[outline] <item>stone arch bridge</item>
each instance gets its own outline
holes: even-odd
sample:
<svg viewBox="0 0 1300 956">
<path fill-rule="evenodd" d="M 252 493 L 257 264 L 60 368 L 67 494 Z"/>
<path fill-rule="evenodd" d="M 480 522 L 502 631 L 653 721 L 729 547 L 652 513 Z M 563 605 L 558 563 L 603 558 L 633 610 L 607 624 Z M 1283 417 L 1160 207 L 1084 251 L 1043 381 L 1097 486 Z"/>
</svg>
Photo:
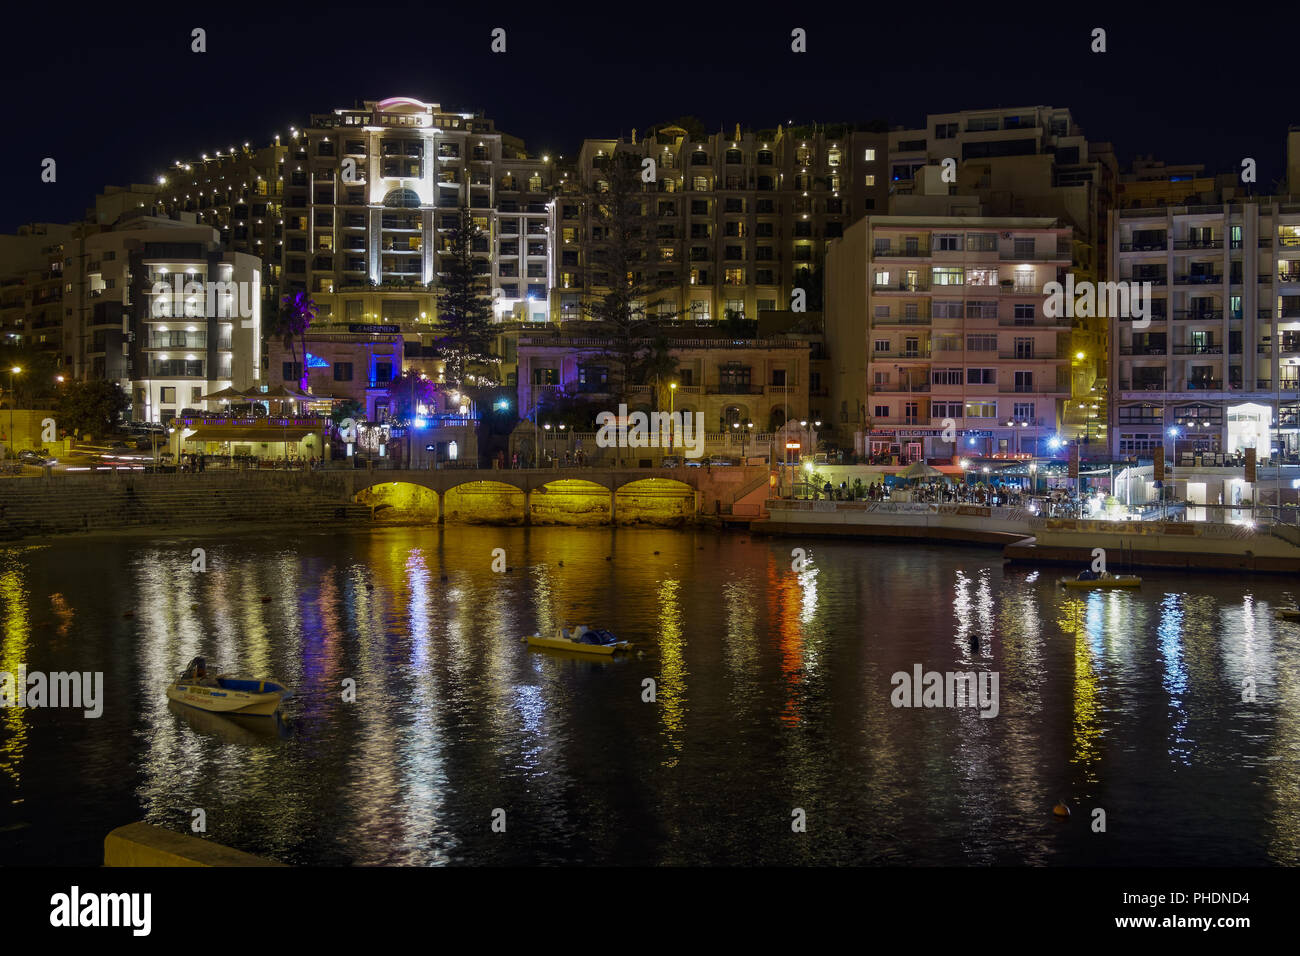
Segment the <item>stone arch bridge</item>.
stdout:
<svg viewBox="0 0 1300 956">
<path fill-rule="evenodd" d="M 751 466 L 655 468 L 475 469 L 418 470 L 414 469 L 332 470 L 312 474 L 314 484 L 349 501 L 356 501 L 365 491 L 389 484 L 415 485 L 433 492 L 437 497 L 438 522 L 442 524 L 446 512 L 445 501 L 448 493 L 503 486 L 523 495 L 523 522 L 531 523 L 534 495 L 545 495 L 551 487 L 558 488 L 580 482 L 591 488 L 602 488 L 608 495 L 610 522 L 617 520 L 619 495 L 653 492 L 690 498 L 689 514 L 739 513 L 736 506 L 743 503 L 747 511 L 766 499 L 770 472 L 765 465 Z"/>
</svg>

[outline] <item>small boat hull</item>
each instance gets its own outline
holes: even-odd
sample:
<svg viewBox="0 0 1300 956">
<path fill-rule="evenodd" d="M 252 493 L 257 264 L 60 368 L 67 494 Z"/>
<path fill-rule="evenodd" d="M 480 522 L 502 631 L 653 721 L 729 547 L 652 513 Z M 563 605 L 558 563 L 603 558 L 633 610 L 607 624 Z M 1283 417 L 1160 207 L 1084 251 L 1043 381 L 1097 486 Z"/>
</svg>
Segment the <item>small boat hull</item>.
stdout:
<svg viewBox="0 0 1300 956">
<path fill-rule="evenodd" d="M 1059 583 L 1063 587 L 1070 589 L 1089 589 L 1137 588 L 1141 586 L 1142 578 L 1133 576 L 1120 576 L 1111 578 L 1087 580 L 1067 579 L 1060 579 Z"/>
<path fill-rule="evenodd" d="M 1300 608 L 1291 608 L 1289 609 L 1279 609 L 1277 612 L 1277 617 L 1283 620 L 1300 620 Z"/>
<path fill-rule="evenodd" d="M 270 716 L 275 714 L 287 691 L 272 681 L 240 681 L 239 684 L 257 685 L 258 689 L 210 685 L 179 681 L 168 686 L 166 692 L 168 699 L 214 713 L 260 716 Z"/>
<path fill-rule="evenodd" d="M 587 644 L 558 637 L 544 637 L 535 634 L 525 637 L 528 646 L 607 656 L 611 656 L 617 651 L 627 650 L 631 646 L 629 642 L 621 642 L 605 645 Z"/>
</svg>

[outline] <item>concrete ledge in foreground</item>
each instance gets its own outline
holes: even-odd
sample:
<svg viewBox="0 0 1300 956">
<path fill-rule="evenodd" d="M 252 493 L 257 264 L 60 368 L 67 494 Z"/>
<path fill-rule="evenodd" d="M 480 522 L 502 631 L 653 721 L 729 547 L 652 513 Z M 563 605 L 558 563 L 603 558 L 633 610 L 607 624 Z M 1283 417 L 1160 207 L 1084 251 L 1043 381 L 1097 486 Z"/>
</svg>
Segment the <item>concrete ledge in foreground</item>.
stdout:
<svg viewBox="0 0 1300 956">
<path fill-rule="evenodd" d="M 141 822 L 118 827 L 105 838 L 104 865 L 108 867 L 278 867 L 286 865 L 191 836 L 180 834 Z"/>
</svg>

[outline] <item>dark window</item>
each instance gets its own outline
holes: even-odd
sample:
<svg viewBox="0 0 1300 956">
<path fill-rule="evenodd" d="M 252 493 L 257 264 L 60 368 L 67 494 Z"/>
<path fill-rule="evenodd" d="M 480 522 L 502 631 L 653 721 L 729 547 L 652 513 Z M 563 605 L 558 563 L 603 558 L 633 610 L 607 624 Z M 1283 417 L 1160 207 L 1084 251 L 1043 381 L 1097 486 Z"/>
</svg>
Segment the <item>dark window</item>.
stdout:
<svg viewBox="0 0 1300 956">
<path fill-rule="evenodd" d="M 333 366 L 333 375 L 334 381 L 341 382 L 349 382 L 353 380 L 353 364 L 349 362 L 336 362 Z"/>
</svg>

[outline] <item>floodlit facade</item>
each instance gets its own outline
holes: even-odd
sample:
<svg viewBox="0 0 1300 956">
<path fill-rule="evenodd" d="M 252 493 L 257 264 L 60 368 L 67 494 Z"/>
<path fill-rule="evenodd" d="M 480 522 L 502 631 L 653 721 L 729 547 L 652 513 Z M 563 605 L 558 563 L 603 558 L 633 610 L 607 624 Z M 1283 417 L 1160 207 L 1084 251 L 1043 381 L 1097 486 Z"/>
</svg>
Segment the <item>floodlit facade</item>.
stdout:
<svg viewBox="0 0 1300 956">
<path fill-rule="evenodd" d="M 1114 399 L 1111 452 L 1120 457 L 1149 457 L 1161 445 L 1180 462 L 1186 455 L 1231 456 L 1253 446 L 1260 461 L 1273 458 L 1275 448 L 1290 462 L 1300 454 L 1296 428 L 1300 422 L 1300 203 L 1268 197 L 1248 201 L 1121 210 L 1112 214 L 1112 272 L 1118 279 L 1152 283 L 1153 299 L 1150 327 L 1138 329 L 1130 318 L 1111 318 Z"/>
<path fill-rule="evenodd" d="M 826 338 L 830 361 L 830 423 L 842 445 L 881 461 L 970 456 L 1044 456 L 1056 454 L 1061 407 L 1070 395 L 1070 319 L 1047 314 L 1045 286 L 1062 279 L 1071 258 L 1071 230 L 1045 218 L 875 216 L 853 226 L 828 254 Z"/>
<path fill-rule="evenodd" d="M 215 229 L 187 221 L 141 216 L 121 222 L 113 229 L 86 237 L 77 254 L 64 257 L 65 336 L 70 344 L 70 371 L 76 378 L 118 380 L 132 398 L 132 418 L 162 423 L 180 415 L 185 408 L 209 408 L 202 395 L 230 386 L 243 391 L 257 385 L 262 373 L 261 340 L 261 261 L 252 255 L 224 251 Z"/>
</svg>

